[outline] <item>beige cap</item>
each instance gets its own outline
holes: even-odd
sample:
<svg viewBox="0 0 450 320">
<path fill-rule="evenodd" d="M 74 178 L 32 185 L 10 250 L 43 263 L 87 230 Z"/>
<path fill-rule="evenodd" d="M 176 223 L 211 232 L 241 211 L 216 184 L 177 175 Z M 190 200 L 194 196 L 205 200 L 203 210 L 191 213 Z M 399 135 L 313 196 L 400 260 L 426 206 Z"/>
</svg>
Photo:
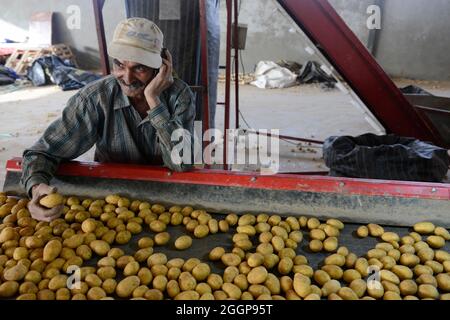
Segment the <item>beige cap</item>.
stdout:
<svg viewBox="0 0 450 320">
<path fill-rule="evenodd" d="M 116 59 L 130 61 L 144 65 L 158 70 L 162 65 L 161 51 L 163 47 L 164 37 L 162 32 L 156 24 L 149 20 L 142 18 L 130 18 L 119 23 L 114 33 L 113 39 L 108 48 L 108 55 Z"/>
</svg>

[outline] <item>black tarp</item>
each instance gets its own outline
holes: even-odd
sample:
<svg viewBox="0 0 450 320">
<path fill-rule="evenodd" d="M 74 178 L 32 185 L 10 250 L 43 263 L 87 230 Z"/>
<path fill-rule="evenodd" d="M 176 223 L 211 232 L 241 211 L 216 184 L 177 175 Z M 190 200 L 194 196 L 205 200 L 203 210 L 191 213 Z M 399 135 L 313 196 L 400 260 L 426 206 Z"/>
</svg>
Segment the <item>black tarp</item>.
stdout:
<svg viewBox="0 0 450 320">
<path fill-rule="evenodd" d="M 392 135 L 378 136 L 371 133 L 356 137 L 347 136 L 339 137 L 329 137 L 324 144 L 323 151 L 325 163 L 330 169 L 330 176 L 395 180 L 409 181 L 441 182 L 446 176 L 450 163 L 450 159 L 447 150 L 419 140 Z"/>
</svg>

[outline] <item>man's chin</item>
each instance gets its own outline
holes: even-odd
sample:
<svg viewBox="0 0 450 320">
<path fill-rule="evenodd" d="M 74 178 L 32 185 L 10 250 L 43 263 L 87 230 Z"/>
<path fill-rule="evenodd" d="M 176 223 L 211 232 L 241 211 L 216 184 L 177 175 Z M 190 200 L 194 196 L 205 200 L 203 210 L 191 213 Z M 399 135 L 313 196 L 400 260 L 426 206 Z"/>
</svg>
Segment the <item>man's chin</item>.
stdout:
<svg viewBox="0 0 450 320">
<path fill-rule="evenodd" d="M 127 97 L 132 98 L 136 98 L 140 97 L 144 95 L 144 91 L 143 89 L 133 90 L 126 87 L 122 85 L 121 84 L 121 88 L 123 92 Z"/>
</svg>

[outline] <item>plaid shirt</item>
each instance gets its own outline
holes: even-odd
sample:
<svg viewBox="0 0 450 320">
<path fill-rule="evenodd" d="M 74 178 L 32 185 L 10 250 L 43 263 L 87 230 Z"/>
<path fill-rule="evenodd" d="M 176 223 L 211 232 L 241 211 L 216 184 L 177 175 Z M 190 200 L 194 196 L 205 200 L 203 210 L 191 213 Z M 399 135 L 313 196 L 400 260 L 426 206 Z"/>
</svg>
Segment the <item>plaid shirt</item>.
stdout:
<svg viewBox="0 0 450 320">
<path fill-rule="evenodd" d="M 183 139 L 192 139 L 194 128 L 195 104 L 192 92 L 186 84 L 180 80 L 176 79 L 173 85 L 160 96 L 161 104 L 149 112 L 147 117 L 142 119 L 138 112 L 133 108 L 128 97 L 124 95 L 117 80 L 112 76 L 108 76 L 83 88 L 69 100 L 60 118 L 50 125 L 38 142 L 30 148 L 24 151 L 23 158 L 23 172 L 21 182 L 29 196 L 32 186 L 41 183 L 49 184 L 59 164 L 63 161 L 73 160 L 86 152 L 96 144 L 95 161 L 102 162 L 125 163 L 157 165 L 164 165 L 174 171 L 187 171 L 191 166 L 184 164 L 174 164 L 171 158 L 171 153 L 176 143 L 171 141 L 172 132 L 177 129 L 184 128 L 191 134 Z"/>
</svg>

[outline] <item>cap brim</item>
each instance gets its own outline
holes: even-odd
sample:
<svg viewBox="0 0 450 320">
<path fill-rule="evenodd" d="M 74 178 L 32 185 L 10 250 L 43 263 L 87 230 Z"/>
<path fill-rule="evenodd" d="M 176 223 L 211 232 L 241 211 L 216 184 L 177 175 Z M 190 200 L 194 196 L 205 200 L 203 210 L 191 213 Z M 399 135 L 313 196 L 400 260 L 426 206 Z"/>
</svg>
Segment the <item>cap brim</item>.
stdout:
<svg viewBox="0 0 450 320">
<path fill-rule="evenodd" d="M 115 43 L 111 43 L 108 48 L 108 55 L 113 58 L 120 60 L 130 61 L 141 64 L 147 66 L 151 68 L 157 69 L 161 68 L 162 64 L 162 58 L 160 54 L 154 53 L 138 48 L 120 44 Z"/>
</svg>

